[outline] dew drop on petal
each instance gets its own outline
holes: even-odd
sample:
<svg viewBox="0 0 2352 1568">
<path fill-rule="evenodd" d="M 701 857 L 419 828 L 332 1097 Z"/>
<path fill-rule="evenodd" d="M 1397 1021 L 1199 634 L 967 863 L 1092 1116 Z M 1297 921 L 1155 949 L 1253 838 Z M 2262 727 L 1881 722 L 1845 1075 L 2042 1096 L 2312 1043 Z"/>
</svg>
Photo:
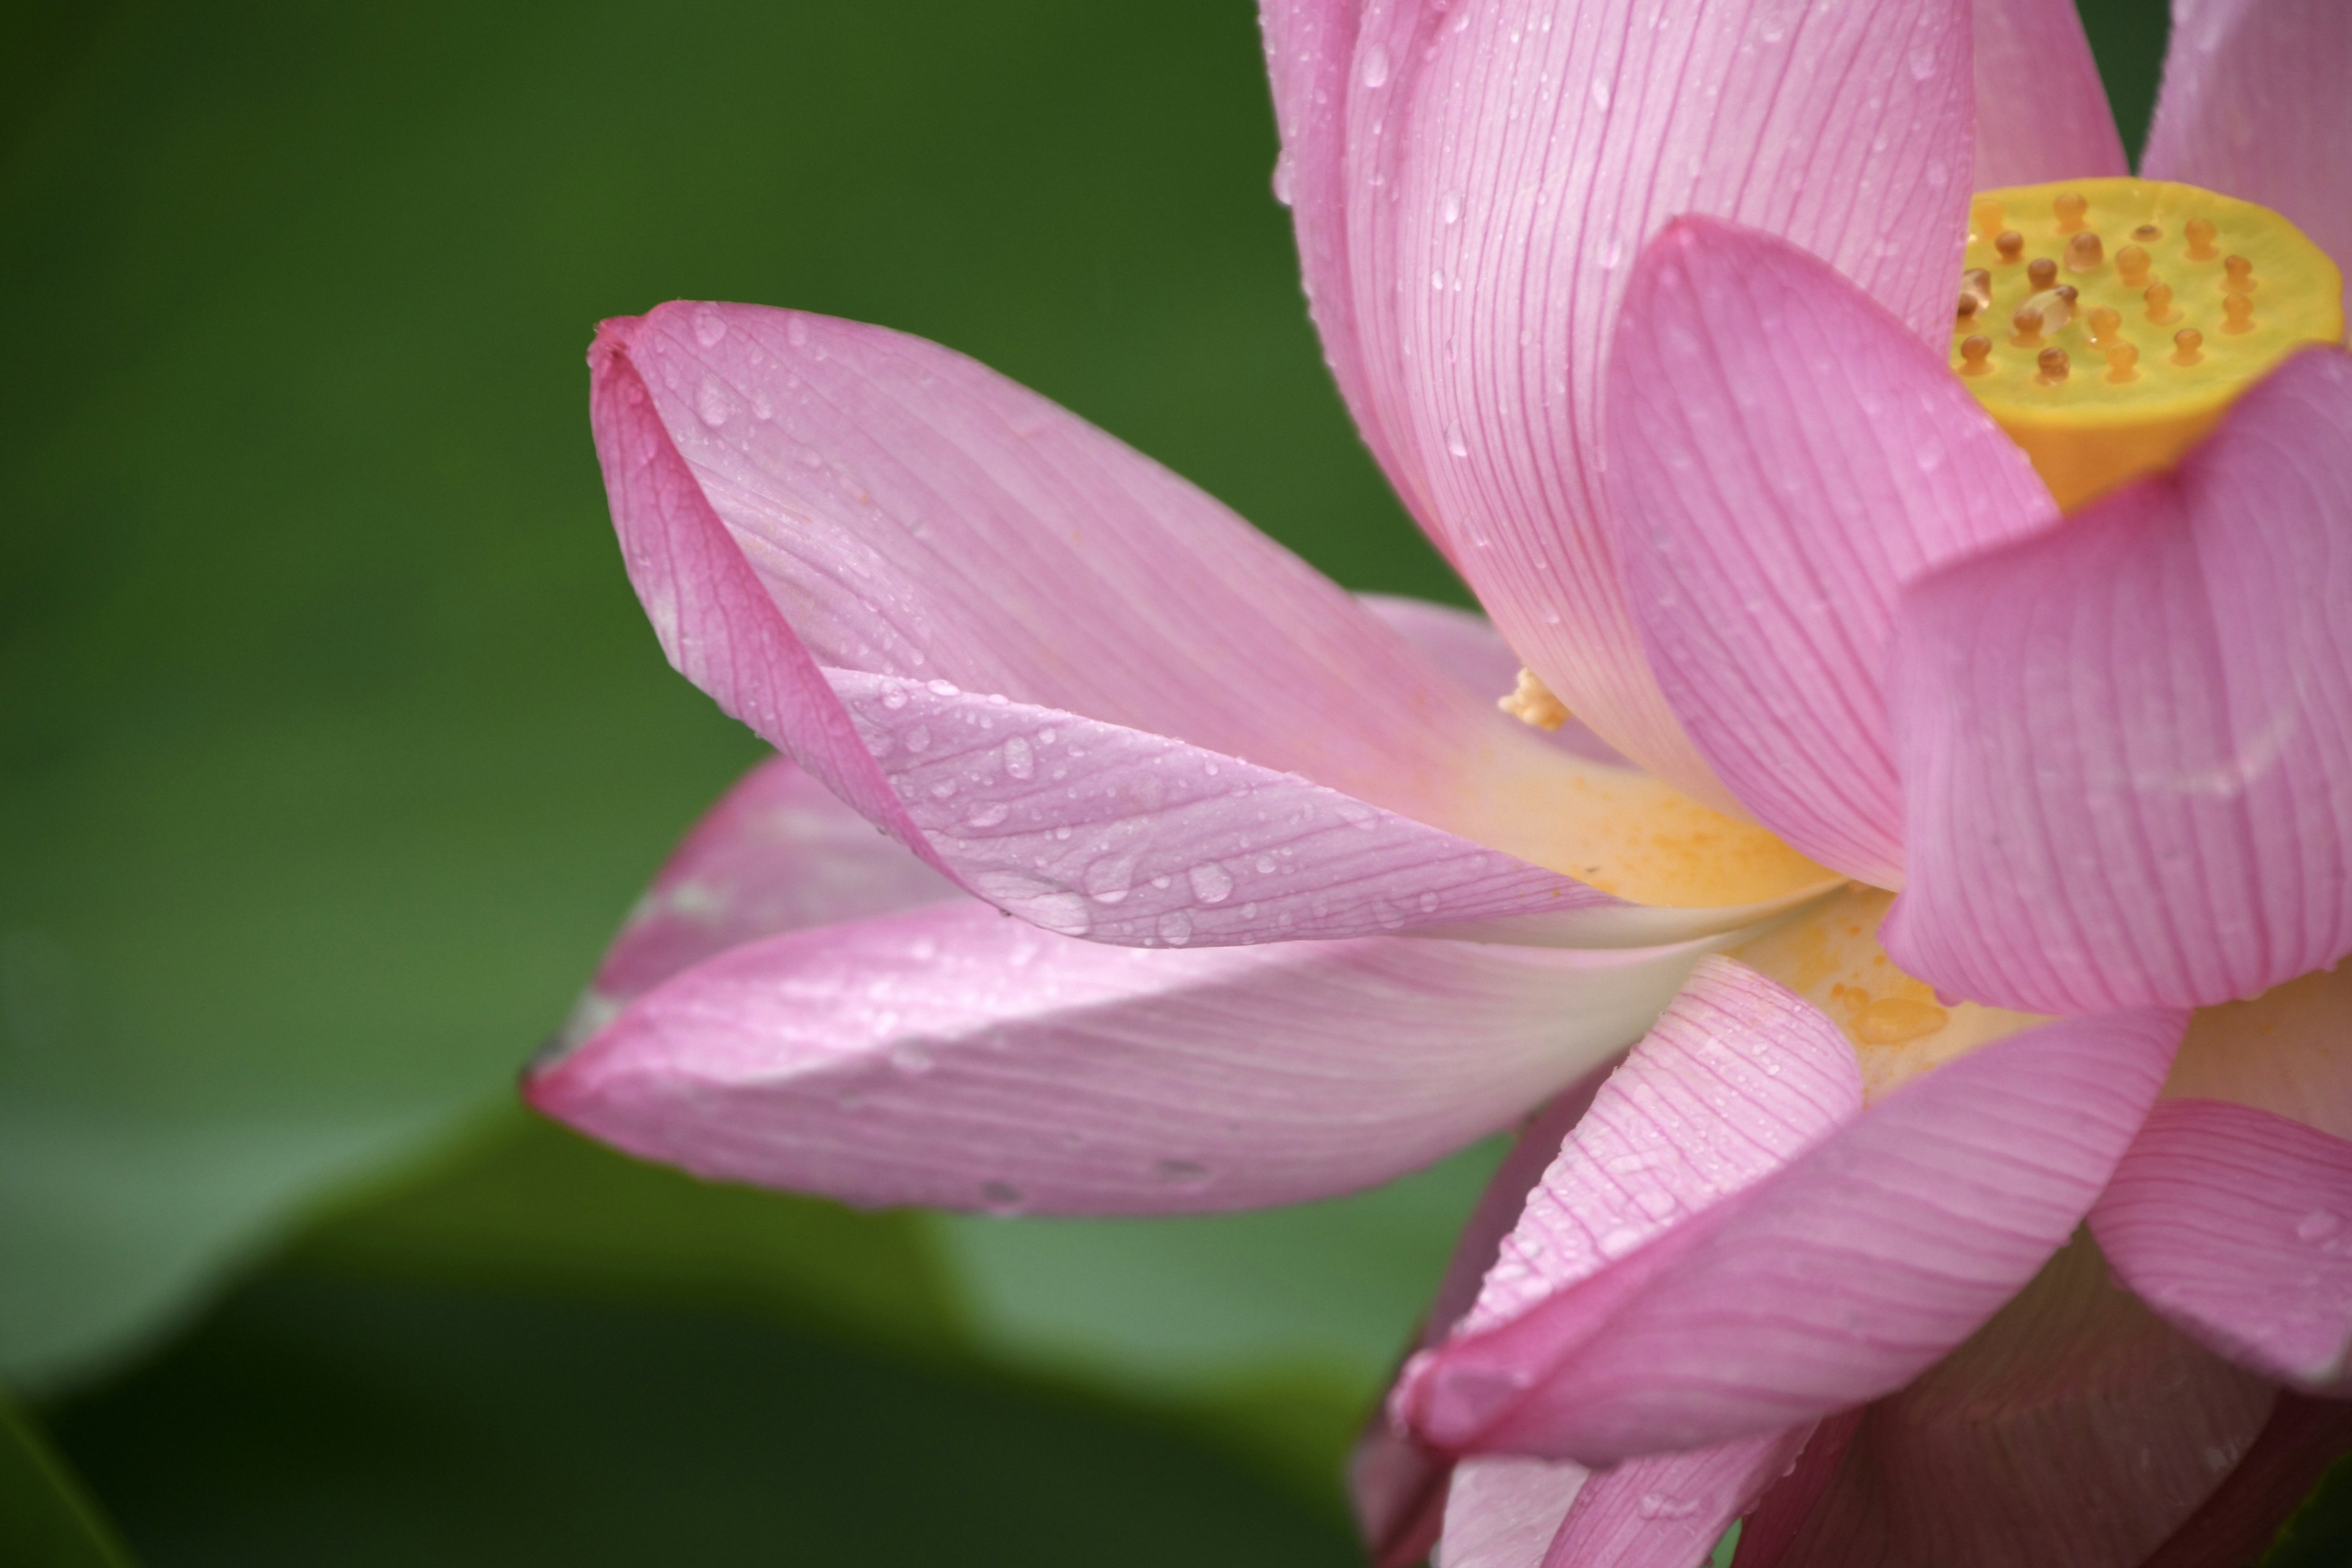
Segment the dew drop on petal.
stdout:
<svg viewBox="0 0 2352 1568">
<path fill-rule="evenodd" d="M 1017 781 L 1028 781 L 1034 777 L 1034 760 L 1031 746 L 1025 739 L 1017 736 L 1007 740 L 1001 750 L 1006 773 Z"/>
<path fill-rule="evenodd" d="M 1204 903 L 1213 904 L 1221 902 L 1230 896 L 1234 887 L 1234 879 L 1222 867 L 1213 862 L 1204 862 L 1192 868 L 1188 873 L 1188 879 L 1195 897 Z"/>
</svg>

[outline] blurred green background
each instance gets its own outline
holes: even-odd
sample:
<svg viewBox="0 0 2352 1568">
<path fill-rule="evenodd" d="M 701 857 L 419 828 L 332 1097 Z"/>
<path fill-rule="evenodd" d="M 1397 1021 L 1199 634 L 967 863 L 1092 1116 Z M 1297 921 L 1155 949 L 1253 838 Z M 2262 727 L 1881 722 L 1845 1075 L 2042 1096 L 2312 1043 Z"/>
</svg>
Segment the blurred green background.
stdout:
<svg viewBox="0 0 2352 1568">
<path fill-rule="evenodd" d="M 1353 1555 L 1333 1479 L 1339 1455 L 1417 1314 L 1491 1151 L 1363 1197 L 1269 1215 L 1116 1225 L 878 1215 L 700 1184 L 622 1161 L 512 1110 L 512 1074 L 564 1013 L 612 927 L 676 837 L 758 751 L 664 664 L 619 571 L 586 428 L 583 352 L 595 320 L 683 295 L 788 303 L 919 331 L 988 360 L 1190 475 L 1350 586 L 1459 596 L 1353 439 L 1304 319 L 1286 218 L 1267 191 L 1276 142 L 1249 0 L 594 4 L 37 4 L 0 19 L 0 287 L 11 324 L 0 442 L 0 1373 L 41 1412 L 0 1415 L 0 1543 L 43 1539 L 55 1563 L 121 1561 L 105 1513 L 147 1563 L 1347 1563 Z M 2154 0 L 2125 0 L 2091 16 L 2126 127 L 2144 123 L 2163 36 Z"/>
</svg>

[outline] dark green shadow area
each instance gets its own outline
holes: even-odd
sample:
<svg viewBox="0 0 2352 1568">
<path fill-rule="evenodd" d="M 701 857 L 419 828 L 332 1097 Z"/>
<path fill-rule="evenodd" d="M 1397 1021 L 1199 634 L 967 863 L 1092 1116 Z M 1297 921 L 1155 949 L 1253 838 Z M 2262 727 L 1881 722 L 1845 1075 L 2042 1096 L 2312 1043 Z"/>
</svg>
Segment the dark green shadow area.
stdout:
<svg viewBox="0 0 2352 1568">
<path fill-rule="evenodd" d="M 2137 162 L 2152 115 L 2169 34 L 2168 0 L 2078 0 L 2078 7 L 2097 61 L 2126 152 Z"/>
<path fill-rule="evenodd" d="M 77 1477 L 54 1449 L 32 1418 L 0 1394 L 0 1563 L 17 1568 L 131 1568 L 130 1558 Z"/>
<path fill-rule="evenodd" d="M 1355 1560 L 1349 1538 L 1234 1460 L 1108 1409 L 1005 1382 L 909 1364 L 830 1339 L 726 1314 L 278 1272 L 244 1286 L 167 1356 L 52 1414 L 57 1439 L 103 1494 L 148 1568 L 349 1568 L 550 1564 L 904 1564 L 1343 1565 Z"/>
</svg>

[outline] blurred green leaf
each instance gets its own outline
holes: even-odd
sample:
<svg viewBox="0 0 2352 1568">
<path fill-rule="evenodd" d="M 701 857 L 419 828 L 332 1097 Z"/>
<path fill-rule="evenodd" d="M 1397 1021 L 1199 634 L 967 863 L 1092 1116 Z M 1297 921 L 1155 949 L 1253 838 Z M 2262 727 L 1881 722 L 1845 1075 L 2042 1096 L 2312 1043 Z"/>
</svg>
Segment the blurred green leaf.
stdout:
<svg viewBox="0 0 2352 1568">
<path fill-rule="evenodd" d="M 131 1568 L 130 1557 L 82 1488 L 28 1415 L 0 1394 L 0 1560 L 17 1568 Z"/>
<path fill-rule="evenodd" d="M 585 428 L 583 352 L 595 319 L 693 293 L 802 304 L 933 334 L 1042 387 L 1205 483 L 1354 584 L 1447 593 L 1449 580 L 1389 497 L 1339 409 L 1303 314 L 1285 217 L 1266 190 L 1275 146 L 1250 7 L 1237 0 L 1113 8 L 1071 0 L 673 5 L 421 3 L 390 9 L 252 0 L 191 8 L 134 2 L 90 21 L 46 5 L 19 36 L 40 44 L 0 165 L 0 282 L 18 302 L 0 413 L 0 1367 L 47 1384 L 101 1365 L 330 1192 L 498 1104 L 661 854 L 757 748 L 665 667 L 620 573 Z"/>
<path fill-rule="evenodd" d="M 244 1287 L 168 1356 L 54 1413 L 54 1427 L 152 1568 L 270 1568 L 646 1564 L 991 1564 L 1339 1568 L 1359 1559 L 1347 1531 L 1213 1449 L 1085 1399 L 898 1358 L 729 1313 L 281 1272 Z"/>
</svg>

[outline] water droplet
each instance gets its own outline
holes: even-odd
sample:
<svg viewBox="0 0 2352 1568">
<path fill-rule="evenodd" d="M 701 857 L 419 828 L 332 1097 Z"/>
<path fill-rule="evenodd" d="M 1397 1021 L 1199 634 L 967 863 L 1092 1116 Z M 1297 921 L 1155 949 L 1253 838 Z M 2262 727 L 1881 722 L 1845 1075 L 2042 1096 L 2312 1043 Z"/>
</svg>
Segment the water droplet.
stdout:
<svg viewBox="0 0 2352 1568">
<path fill-rule="evenodd" d="M 2342 1221 L 2336 1214 L 2324 1210 L 2315 1210 L 2305 1215 L 2295 1227 L 2295 1236 L 2302 1241 L 2314 1243 L 2322 1241 L 2335 1235 L 2340 1229 Z"/>
<path fill-rule="evenodd" d="M 1915 81 L 1925 83 L 1936 74 L 1938 55 L 1932 45 L 1924 43 L 1914 47 L 1910 53 L 1908 62 L 1910 74 Z"/>
<path fill-rule="evenodd" d="M 1006 773 L 1014 780 L 1026 781 L 1034 777 L 1034 762 L 1033 751 L 1027 741 L 1018 736 L 1006 740 L 1002 749 L 1002 757 Z"/>
<path fill-rule="evenodd" d="M 706 378 L 700 389 L 697 403 L 697 412 L 706 426 L 715 428 L 724 425 L 730 411 L 724 390 L 715 378 Z"/>
<path fill-rule="evenodd" d="M 1630 1227 L 1621 1227 L 1608 1232 L 1600 1239 L 1599 1247 L 1604 1257 L 1612 1259 L 1622 1256 L 1640 1245 L 1643 1239 L 1642 1231 Z"/>
<path fill-rule="evenodd" d="M 933 679 L 927 683 L 927 689 L 934 695 L 941 697 L 952 697 L 959 694 L 960 689 L 953 683 L 943 679 Z"/>
<path fill-rule="evenodd" d="M 1464 431 L 1458 422 L 1446 426 L 1444 438 L 1446 448 L 1450 455 L 1457 458 L 1465 458 L 1470 454 Z"/>
<path fill-rule="evenodd" d="M 980 828 L 992 827 L 1003 822 L 1009 815 L 1009 806 L 1002 802 L 986 802 L 974 805 L 966 817 L 969 826 Z"/>
<path fill-rule="evenodd" d="M 980 1192 L 982 1206 L 991 1214 L 1004 1215 L 1018 1214 L 1026 1205 L 1026 1195 L 1018 1186 L 1003 1181 L 992 1181 L 982 1184 Z"/>
<path fill-rule="evenodd" d="M 1160 937 L 1172 947 L 1181 947 L 1188 944 L 1193 931 L 1193 923 L 1190 914 L 1179 910 L 1166 912 L 1160 916 L 1156 923 L 1156 931 Z"/>
<path fill-rule="evenodd" d="M 1230 896 L 1234 884 L 1233 877 L 1215 862 L 1204 862 L 1192 868 L 1188 874 L 1188 879 L 1195 897 L 1204 903 L 1213 904 L 1221 902 Z"/>
<path fill-rule="evenodd" d="M 1596 79 L 1591 85 L 1591 97 L 1595 108 L 1605 112 L 1610 107 L 1612 100 L 1612 92 L 1607 81 Z"/>
<path fill-rule="evenodd" d="M 707 304 L 698 307 L 694 314 L 694 330 L 698 341 L 704 349 L 715 348 L 725 339 L 728 329 L 725 321 L 714 307 Z"/>
<path fill-rule="evenodd" d="M 927 750 L 931 741 L 926 727 L 918 725 L 907 732 L 904 742 L 908 752 L 919 753 Z"/>
<path fill-rule="evenodd" d="M 787 342 L 794 348 L 805 347 L 808 338 L 808 329 L 804 319 L 796 313 L 787 318 L 786 330 Z"/>
<path fill-rule="evenodd" d="M 1462 195 L 1458 190 L 1448 190 L 1442 195 L 1440 205 L 1441 221 L 1448 226 L 1458 222 L 1462 215 Z"/>
<path fill-rule="evenodd" d="M 1384 85 L 1390 78 L 1391 61 L 1385 47 L 1375 43 L 1365 54 L 1361 66 L 1361 79 L 1367 88 L 1377 89 Z"/>
<path fill-rule="evenodd" d="M 903 709 L 908 700 L 908 695 L 902 687 L 892 685 L 884 689 L 881 700 L 884 708 L 893 710 Z"/>
<path fill-rule="evenodd" d="M 1644 1492 L 1638 1500 L 1638 1510 L 1643 1517 L 1650 1519 L 1682 1519 L 1693 1516 L 1699 1510 L 1700 1503 L 1696 1500 L 1675 1499 L 1662 1492 Z"/>
<path fill-rule="evenodd" d="M 1101 903 L 1115 904 L 1122 900 L 1130 889 L 1137 859 L 1132 856 L 1107 856 L 1088 864 L 1084 874 L 1085 890 L 1089 897 Z"/>
<path fill-rule="evenodd" d="M 1270 874 L 1276 869 L 1276 861 L 1271 854 L 1262 854 L 1255 859 L 1255 868 L 1259 874 Z"/>
<path fill-rule="evenodd" d="M 1279 204 L 1286 207 L 1293 204 L 1294 164 L 1288 151 L 1285 150 L 1277 158 L 1272 178 L 1273 194 Z"/>
</svg>

